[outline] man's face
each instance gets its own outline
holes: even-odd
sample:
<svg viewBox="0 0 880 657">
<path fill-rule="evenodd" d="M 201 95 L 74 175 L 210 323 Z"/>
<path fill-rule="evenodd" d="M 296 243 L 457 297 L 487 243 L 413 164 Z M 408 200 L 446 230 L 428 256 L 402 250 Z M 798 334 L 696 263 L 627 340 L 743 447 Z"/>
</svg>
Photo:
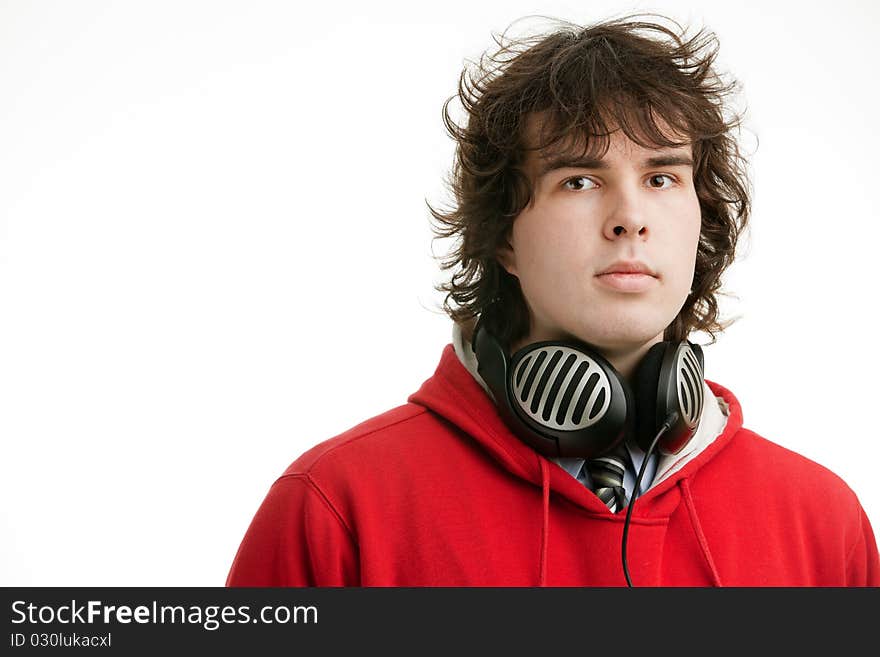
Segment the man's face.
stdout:
<svg viewBox="0 0 880 657">
<path fill-rule="evenodd" d="M 507 271 L 518 278 L 532 318 L 532 331 L 524 343 L 575 336 L 610 354 L 642 349 L 662 340 L 663 331 L 677 315 L 688 296 L 693 277 L 702 217 L 693 182 L 692 146 L 652 149 L 641 148 L 619 129 L 612 134 L 609 149 L 598 163 L 553 162 L 552 154 L 528 151 L 527 169 L 534 185 L 534 202 L 524 209 L 513 222 L 510 248 L 499 251 L 498 256 Z M 640 280 L 618 277 L 619 283 L 599 274 L 618 261 L 642 261 L 657 275 Z M 652 164 L 646 160 L 659 157 L 682 158 L 686 163 Z"/>
</svg>

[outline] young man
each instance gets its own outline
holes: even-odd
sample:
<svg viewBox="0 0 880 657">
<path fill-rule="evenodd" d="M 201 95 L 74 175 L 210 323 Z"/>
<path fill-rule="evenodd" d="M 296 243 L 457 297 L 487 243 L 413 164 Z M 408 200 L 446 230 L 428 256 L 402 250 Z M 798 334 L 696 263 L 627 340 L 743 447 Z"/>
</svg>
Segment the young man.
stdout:
<svg viewBox="0 0 880 657">
<path fill-rule="evenodd" d="M 566 24 L 554 33 L 502 47 L 475 78 L 463 73 L 459 93 L 470 120 L 461 128 L 445 117 L 459 148 L 452 179 L 457 205 L 447 214 L 431 210 L 442 225 L 436 234 L 460 239 L 443 268 L 458 269 L 444 289 L 454 340 L 444 348 L 436 372 L 404 403 L 304 452 L 273 484 L 244 537 L 226 581 L 229 586 L 789 586 L 880 586 L 880 563 L 872 527 L 853 491 L 831 471 L 744 428 L 740 404 L 731 390 L 703 378 L 703 349 L 687 340 L 693 330 L 722 331 L 715 294 L 749 215 L 747 180 L 732 132 L 739 120 L 725 117 L 723 99 L 732 88 L 712 72 L 714 36 L 701 33 L 687 41 L 663 25 L 620 18 L 584 28 Z"/>
</svg>

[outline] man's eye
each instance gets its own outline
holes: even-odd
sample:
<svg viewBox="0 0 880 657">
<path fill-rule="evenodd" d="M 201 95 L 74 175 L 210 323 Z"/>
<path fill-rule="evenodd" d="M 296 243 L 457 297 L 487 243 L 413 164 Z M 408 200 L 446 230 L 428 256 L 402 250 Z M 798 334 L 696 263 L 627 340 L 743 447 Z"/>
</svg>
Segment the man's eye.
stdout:
<svg viewBox="0 0 880 657">
<path fill-rule="evenodd" d="M 584 189 L 585 185 L 584 185 L 583 181 L 587 181 L 591 184 L 593 184 L 592 180 L 584 176 L 578 176 L 567 179 L 563 182 L 563 186 L 569 189 L 577 190 Z"/>
<path fill-rule="evenodd" d="M 667 174 L 655 174 L 649 177 L 649 183 L 652 187 L 662 189 L 664 189 L 672 185 L 662 186 L 657 186 L 653 184 L 653 181 L 657 179 L 667 179 L 673 184 L 676 182 L 674 178 Z"/>
</svg>

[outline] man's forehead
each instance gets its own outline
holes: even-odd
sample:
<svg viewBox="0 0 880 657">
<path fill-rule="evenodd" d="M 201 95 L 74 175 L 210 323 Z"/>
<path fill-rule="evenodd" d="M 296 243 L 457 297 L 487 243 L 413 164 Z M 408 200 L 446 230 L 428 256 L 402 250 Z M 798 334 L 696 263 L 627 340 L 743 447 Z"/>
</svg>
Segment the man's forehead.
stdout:
<svg viewBox="0 0 880 657">
<path fill-rule="evenodd" d="M 596 146 L 584 149 L 584 141 L 577 143 L 571 143 L 549 147 L 539 150 L 529 150 L 530 158 L 534 160 L 539 164 L 566 159 L 592 159 L 599 160 L 610 159 L 609 151 L 615 150 L 612 145 L 602 151 Z M 673 154 L 683 156 L 692 156 L 692 144 L 688 143 L 672 146 L 659 145 L 653 146 L 644 146 L 632 141 L 623 135 L 617 138 L 617 150 L 627 159 L 646 160 L 657 154 Z"/>
<path fill-rule="evenodd" d="M 590 138 L 584 133 L 571 133 L 551 144 L 545 144 L 543 148 L 537 148 L 542 145 L 539 140 L 547 138 L 539 133 L 543 123 L 537 117 L 531 116 L 527 121 L 525 130 L 526 160 L 529 169 L 539 176 L 551 170 L 571 166 L 582 166 L 586 168 L 607 168 L 608 151 L 616 144 L 625 158 L 635 160 L 647 166 L 664 165 L 693 165 L 693 145 L 685 138 L 675 135 L 665 122 L 657 121 L 664 135 L 678 144 L 673 146 L 657 145 L 643 145 L 631 140 L 620 128 L 611 128 L 612 135 L 603 140 Z M 643 143 L 650 144 L 652 140 L 644 137 Z M 600 150 L 600 143 L 605 147 Z"/>
</svg>

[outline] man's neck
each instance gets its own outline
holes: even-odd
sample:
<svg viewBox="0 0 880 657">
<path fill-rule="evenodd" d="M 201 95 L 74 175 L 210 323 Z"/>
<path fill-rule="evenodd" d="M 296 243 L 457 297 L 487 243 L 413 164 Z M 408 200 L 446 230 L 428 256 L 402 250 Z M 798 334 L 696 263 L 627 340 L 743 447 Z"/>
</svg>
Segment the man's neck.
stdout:
<svg viewBox="0 0 880 657">
<path fill-rule="evenodd" d="M 612 348 L 601 348 L 591 344 L 593 349 L 606 359 L 622 377 L 632 384 L 636 370 L 640 362 L 651 347 L 663 339 L 661 334 L 648 342 L 640 345 L 623 345 Z M 528 336 L 512 346 L 510 353 L 512 354 L 531 343 L 549 339 L 547 338 L 536 338 Z"/>
<path fill-rule="evenodd" d="M 639 363 L 651 347 L 663 339 L 662 333 L 648 342 L 640 345 L 623 345 L 612 348 L 602 348 L 592 345 L 597 352 L 610 362 L 617 372 L 629 382 L 633 382 L 634 375 Z M 477 320 L 473 318 L 468 321 L 458 323 L 463 339 L 469 344 L 472 338 L 474 328 Z M 515 343 L 509 350 L 510 355 L 514 354 L 521 348 L 535 342 L 550 339 L 528 336 Z"/>
</svg>

